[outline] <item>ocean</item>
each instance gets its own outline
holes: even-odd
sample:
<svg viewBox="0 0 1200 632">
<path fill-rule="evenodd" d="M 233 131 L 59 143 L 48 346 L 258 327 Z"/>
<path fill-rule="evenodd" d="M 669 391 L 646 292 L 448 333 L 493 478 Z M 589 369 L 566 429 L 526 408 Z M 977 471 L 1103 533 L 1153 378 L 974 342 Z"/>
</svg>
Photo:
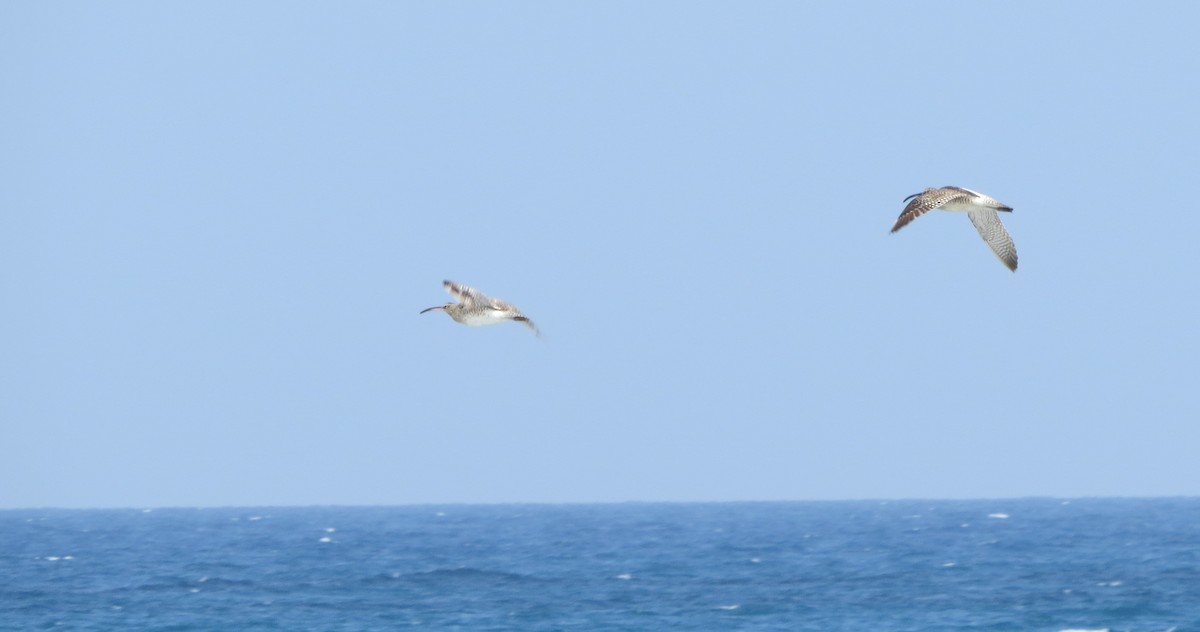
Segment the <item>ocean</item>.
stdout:
<svg viewBox="0 0 1200 632">
<path fill-rule="evenodd" d="M 457 630 L 504 631 L 612 630 L 880 631 L 1039 630 L 1200 631 L 1200 498 L 1171 499 L 1070 499 L 712 503 L 82 510 L 0 510 L 0 630 Z"/>
</svg>

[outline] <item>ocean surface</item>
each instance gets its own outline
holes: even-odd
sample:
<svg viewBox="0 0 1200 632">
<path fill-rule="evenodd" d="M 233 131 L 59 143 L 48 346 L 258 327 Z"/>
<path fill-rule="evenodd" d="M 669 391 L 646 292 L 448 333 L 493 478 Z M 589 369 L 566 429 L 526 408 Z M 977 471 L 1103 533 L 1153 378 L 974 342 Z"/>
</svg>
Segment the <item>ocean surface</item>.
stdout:
<svg viewBox="0 0 1200 632">
<path fill-rule="evenodd" d="M 0 511 L 0 630 L 513 630 L 858 630 L 883 631 L 1031 630 L 1200 631 L 1200 499 L 1024 499 L 1020 500 L 556 505 L 452 505 L 444 506 Z"/>
</svg>

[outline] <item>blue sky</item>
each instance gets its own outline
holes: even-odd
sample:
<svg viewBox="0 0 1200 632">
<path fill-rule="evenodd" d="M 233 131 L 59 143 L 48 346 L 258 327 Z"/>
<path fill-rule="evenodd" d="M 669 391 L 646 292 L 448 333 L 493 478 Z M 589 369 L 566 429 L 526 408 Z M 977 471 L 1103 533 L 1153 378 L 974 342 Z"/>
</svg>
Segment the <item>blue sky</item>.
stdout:
<svg viewBox="0 0 1200 632">
<path fill-rule="evenodd" d="M 1196 172 L 1200 5 L 1185 3 L 796 3 L 634 2 L 82 3 L 6 2 L 0 11 L 0 296 L 0 507 L 755 500 L 1200 494 Z M 1015 208 L 1003 218 L 1020 252 L 1019 272 L 1004 269 L 961 214 L 932 213 L 889 235 L 906 195 L 943 184 L 976 188 Z M 517 325 L 470 329 L 422 308 L 446 302 L 442 279 L 462 281 L 517 304 L 544 329 L 542 341 Z"/>
</svg>

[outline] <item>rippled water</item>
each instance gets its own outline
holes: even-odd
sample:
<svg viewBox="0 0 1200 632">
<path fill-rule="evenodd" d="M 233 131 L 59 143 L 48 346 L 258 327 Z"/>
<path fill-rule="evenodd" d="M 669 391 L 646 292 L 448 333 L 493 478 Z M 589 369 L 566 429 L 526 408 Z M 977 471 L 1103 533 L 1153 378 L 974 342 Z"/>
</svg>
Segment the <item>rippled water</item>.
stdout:
<svg viewBox="0 0 1200 632">
<path fill-rule="evenodd" d="M 0 511 L 0 630 L 389 630 L 401 628 L 472 630 L 1113 630 L 1200 630 L 1200 499 L 1035 500 L 778 503 L 442 506 L 359 508 L 265 508 L 122 510 L 32 510 Z"/>
</svg>

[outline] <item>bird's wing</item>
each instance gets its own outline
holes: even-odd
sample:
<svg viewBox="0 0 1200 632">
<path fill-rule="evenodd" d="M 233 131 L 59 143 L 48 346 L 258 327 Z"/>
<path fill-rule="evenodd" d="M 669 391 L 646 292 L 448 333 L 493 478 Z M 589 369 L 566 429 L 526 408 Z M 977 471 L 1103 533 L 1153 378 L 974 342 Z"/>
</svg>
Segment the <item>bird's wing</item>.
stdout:
<svg viewBox="0 0 1200 632">
<path fill-rule="evenodd" d="M 896 232 L 918 217 L 930 211 L 956 200 L 965 200 L 970 199 L 976 195 L 974 192 L 956 187 L 945 187 L 938 189 L 931 189 L 913 198 L 901 213 L 891 231 Z"/>
<path fill-rule="evenodd" d="M 990 207 L 1002 211 L 1011 212 L 1012 208 L 992 197 L 973 190 L 962 187 L 948 186 L 942 190 L 954 190 L 966 193 L 968 197 L 958 198 L 955 199 L 969 200 L 976 205 Z"/>
<path fill-rule="evenodd" d="M 475 289 L 465 285 L 446 280 L 444 283 L 445 289 L 461 303 L 469 306 L 477 304 L 489 304 L 493 301 L 490 297 Z"/>
<path fill-rule="evenodd" d="M 520 314 L 516 316 L 515 315 L 514 320 L 524 325 L 532 331 L 536 336 L 541 337 L 540 331 L 533 321 L 527 317 L 522 314 Z"/>
<path fill-rule="evenodd" d="M 491 309 L 499 311 L 509 311 L 519 315 L 521 314 L 520 310 L 515 306 L 501 299 L 479 295 L 483 298 L 477 298 L 477 300 L 481 300 L 484 305 Z"/>
<path fill-rule="evenodd" d="M 971 198 L 990 199 L 990 197 L 976 191 L 964 187 L 952 186 L 946 186 L 941 188 L 941 191 L 949 192 L 953 192 L 955 191 L 966 194 Z"/>
<path fill-rule="evenodd" d="M 997 211 L 992 209 L 980 209 L 968 211 L 968 216 L 978 231 L 980 235 L 1000 260 L 1011 270 L 1015 272 L 1017 268 L 1017 255 L 1014 242 L 999 219 Z"/>
</svg>

